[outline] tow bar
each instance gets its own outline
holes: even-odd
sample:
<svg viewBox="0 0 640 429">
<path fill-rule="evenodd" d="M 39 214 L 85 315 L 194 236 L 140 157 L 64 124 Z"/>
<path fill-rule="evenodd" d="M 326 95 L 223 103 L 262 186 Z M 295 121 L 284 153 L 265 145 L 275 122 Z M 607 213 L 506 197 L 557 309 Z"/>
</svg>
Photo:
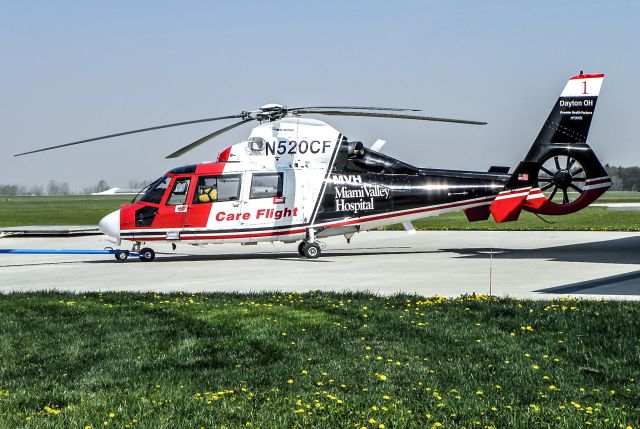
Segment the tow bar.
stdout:
<svg viewBox="0 0 640 429">
<path fill-rule="evenodd" d="M 83 249 L 0 249 L 0 254 L 37 254 L 60 255 L 114 255 L 116 260 L 120 262 L 123 262 L 127 260 L 129 256 L 136 257 L 145 262 L 152 262 L 155 258 L 155 252 L 149 248 L 144 248 L 139 251 L 141 252 L 132 252 L 127 250 L 106 248 L 101 250 Z"/>
</svg>

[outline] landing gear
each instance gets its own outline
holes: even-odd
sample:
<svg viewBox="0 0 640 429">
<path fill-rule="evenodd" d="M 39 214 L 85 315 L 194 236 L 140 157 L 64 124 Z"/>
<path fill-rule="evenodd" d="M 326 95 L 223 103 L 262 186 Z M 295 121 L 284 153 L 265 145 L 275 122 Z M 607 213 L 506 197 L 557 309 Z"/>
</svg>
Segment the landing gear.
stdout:
<svg viewBox="0 0 640 429">
<path fill-rule="evenodd" d="M 307 258 L 312 259 L 318 258 L 321 254 L 321 249 L 319 245 L 317 243 L 313 242 L 314 243 L 305 243 L 302 247 L 302 251 L 303 255 Z"/>
<path fill-rule="evenodd" d="M 307 258 L 312 259 L 318 258 L 321 254 L 321 250 L 320 245 L 316 243 L 315 238 L 315 228 L 308 228 L 305 240 L 300 243 L 298 247 L 298 253 L 302 256 Z"/>
<path fill-rule="evenodd" d="M 126 261 L 129 255 L 129 252 L 125 250 L 126 251 L 119 251 L 114 254 L 115 258 L 118 262 L 122 262 Z"/>
<path fill-rule="evenodd" d="M 150 248 L 144 248 L 140 250 L 139 255 L 139 259 L 143 262 L 152 262 L 155 258 L 155 252 Z"/>
</svg>

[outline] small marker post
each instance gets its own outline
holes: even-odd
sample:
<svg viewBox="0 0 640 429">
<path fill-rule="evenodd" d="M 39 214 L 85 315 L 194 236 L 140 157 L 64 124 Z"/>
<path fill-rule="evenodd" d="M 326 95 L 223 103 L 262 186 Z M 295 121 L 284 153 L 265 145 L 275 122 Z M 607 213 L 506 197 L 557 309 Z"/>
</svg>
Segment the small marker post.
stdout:
<svg viewBox="0 0 640 429">
<path fill-rule="evenodd" d="M 490 256 L 489 283 L 489 295 L 491 298 L 492 294 L 492 265 L 493 253 L 493 249 L 490 249 Z"/>
</svg>

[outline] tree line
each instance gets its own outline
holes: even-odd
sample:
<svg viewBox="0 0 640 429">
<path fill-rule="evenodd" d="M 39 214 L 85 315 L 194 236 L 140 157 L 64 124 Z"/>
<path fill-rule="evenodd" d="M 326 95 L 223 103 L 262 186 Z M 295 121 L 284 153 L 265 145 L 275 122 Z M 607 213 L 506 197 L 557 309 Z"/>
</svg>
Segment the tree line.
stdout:
<svg viewBox="0 0 640 429">
<path fill-rule="evenodd" d="M 640 167 L 636 166 L 632 167 L 619 167 L 607 165 L 605 165 L 605 169 L 611 177 L 613 184 L 611 190 L 618 191 L 640 191 Z"/>
<path fill-rule="evenodd" d="M 100 192 L 110 189 L 112 187 L 104 180 L 100 180 L 97 184 L 77 190 L 72 190 L 67 182 L 59 182 L 51 179 L 46 186 L 40 185 L 29 186 L 13 184 L 0 184 L 0 195 L 7 196 L 60 196 L 69 195 L 88 194 Z M 137 190 L 141 189 L 149 183 L 149 181 L 143 180 L 130 180 L 128 184 L 128 188 Z"/>
</svg>

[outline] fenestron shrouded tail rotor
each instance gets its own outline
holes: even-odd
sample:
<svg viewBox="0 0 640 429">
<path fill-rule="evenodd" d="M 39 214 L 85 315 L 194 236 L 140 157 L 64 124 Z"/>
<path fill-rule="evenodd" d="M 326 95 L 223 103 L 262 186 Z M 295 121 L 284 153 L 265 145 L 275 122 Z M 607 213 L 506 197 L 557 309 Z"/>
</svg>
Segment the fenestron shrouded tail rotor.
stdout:
<svg viewBox="0 0 640 429">
<path fill-rule="evenodd" d="M 541 163 L 537 179 L 537 185 L 550 202 L 556 204 L 568 204 L 578 199 L 584 191 L 586 185 L 587 173 L 581 163 L 574 157 L 567 155 L 557 155 L 548 158 Z"/>
<path fill-rule="evenodd" d="M 405 119 L 452 123 L 476 125 L 485 125 L 485 122 L 416 115 L 395 112 L 416 112 L 420 109 L 384 107 L 348 106 L 319 106 L 288 108 L 278 104 L 267 104 L 254 111 L 244 111 L 238 114 L 187 121 L 161 125 L 111 134 L 38 149 L 17 154 L 13 156 L 21 156 L 106 139 L 139 133 L 180 126 L 231 119 L 241 119 L 241 120 L 223 128 L 217 130 L 191 143 L 170 154 L 165 158 L 176 158 L 220 135 L 237 127 L 252 121 L 269 122 L 281 119 L 288 116 L 317 115 L 362 117 L 369 117 L 393 119 Z"/>
</svg>

